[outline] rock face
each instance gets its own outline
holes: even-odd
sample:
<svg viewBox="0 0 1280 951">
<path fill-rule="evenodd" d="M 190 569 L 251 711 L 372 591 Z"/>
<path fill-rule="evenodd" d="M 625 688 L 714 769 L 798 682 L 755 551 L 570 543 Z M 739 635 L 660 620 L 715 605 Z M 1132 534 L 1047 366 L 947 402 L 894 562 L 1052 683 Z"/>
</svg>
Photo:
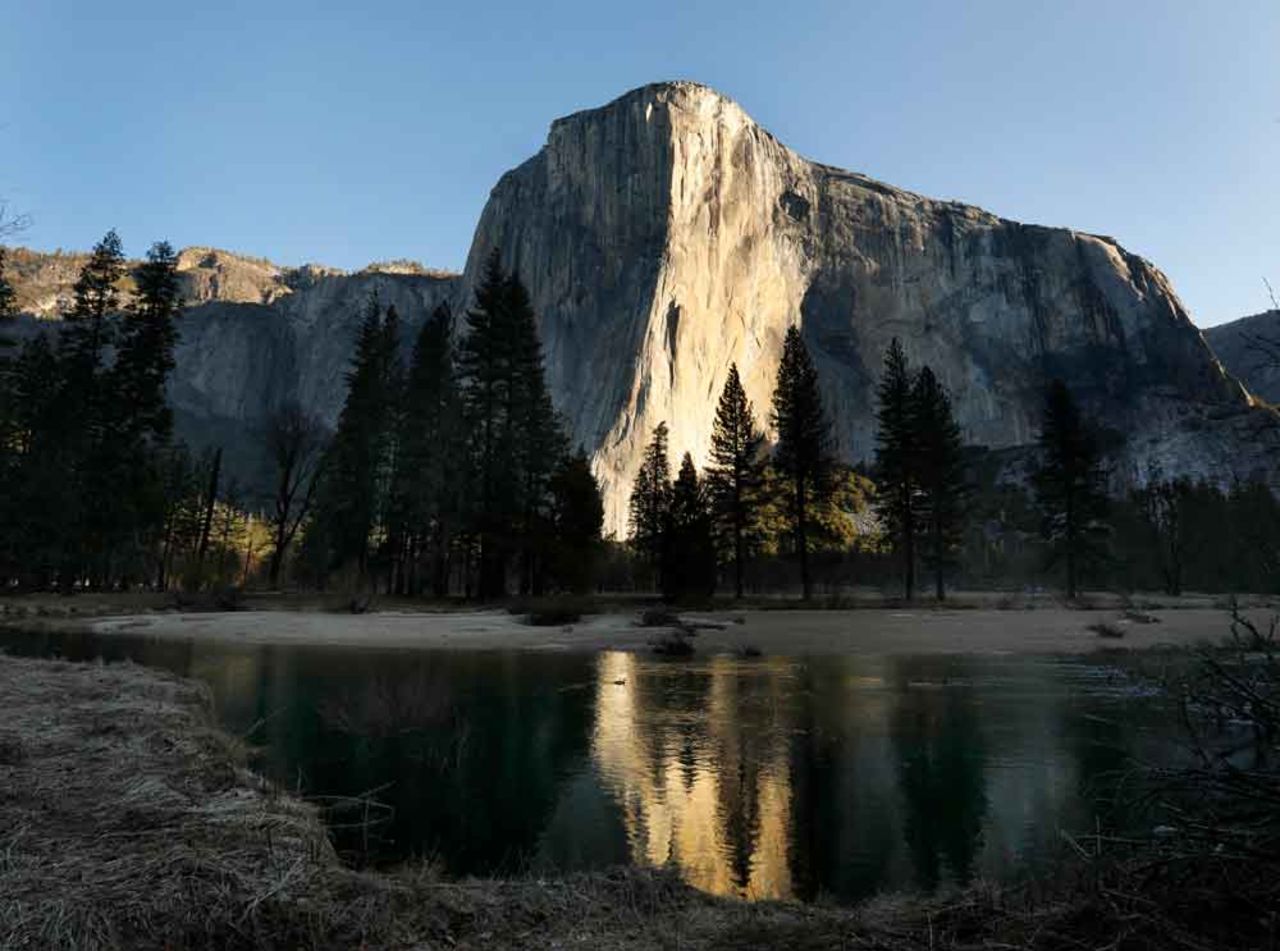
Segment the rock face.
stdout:
<svg viewBox="0 0 1280 951">
<path fill-rule="evenodd" d="M 1273 404 L 1280 403 L 1280 310 L 1271 310 L 1204 330 L 1205 338 L 1228 370 L 1243 382 L 1252 393 Z"/>
<path fill-rule="evenodd" d="M 269 486 L 269 473 L 259 433 L 267 414 L 286 400 L 296 400 L 330 426 L 335 423 L 345 397 L 345 380 L 354 341 L 369 295 L 376 293 L 383 306 L 395 305 L 405 324 L 404 351 L 407 358 L 417 329 L 436 305 L 456 297 L 458 277 L 404 262 L 373 266 L 352 275 L 327 267 L 281 268 L 269 262 L 206 248 L 188 248 L 179 253 L 181 292 L 186 305 L 178 321 L 179 338 L 169 388 L 178 435 L 197 448 L 222 445 L 232 474 L 251 495 Z M 71 300 L 71 287 L 86 255 L 40 254 L 18 249 L 13 253 L 15 284 L 21 309 L 33 318 L 18 325 L 19 333 L 35 332 L 44 319 L 54 319 Z M 122 286 L 124 301 L 129 300 L 130 280 Z"/>
<path fill-rule="evenodd" d="M 914 365 L 929 363 L 951 392 L 966 439 L 999 450 L 1034 440 L 1043 384 L 1055 375 L 1067 380 L 1089 413 L 1116 433 L 1113 466 L 1120 480 L 1141 480 L 1154 463 L 1162 471 L 1220 480 L 1260 476 L 1274 482 L 1280 451 L 1276 421 L 1219 364 L 1161 273 L 1108 238 L 1011 222 L 970 206 L 930 199 L 797 156 L 756 124 L 739 106 L 707 87 L 679 81 L 642 87 L 609 104 L 553 122 L 545 148 L 499 181 L 485 207 L 461 278 L 394 261 L 351 274 L 313 267 L 290 269 L 202 247 L 181 253 L 186 310 L 171 391 L 181 430 L 190 441 L 250 449 L 266 411 L 283 399 L 297 399 L 332 423 L 344 399 L 344 373 L 364 300 L 374 289 L 405 318 L 407 351 L 416 328 L 435 304 L 447 299 L 461 315 L 491 248 L 526 281 L 539 315 L 553 395 L 577 442 L 589 449 L 606 494 L 607 528 L 625 534 L 627 500 L 644 444 L 661 420 L 670 426 L 672 452 L 706 463 L 715 406 L 730 364 L 736 362 L 760 420 L 765 421 L 785 330 L 799 324 L 819 368 L 841 455 L 851 461 L 868 460 L 874 452 L 874 392 L 884 350 L 897 335 Z M 83 257 L 15 254 L 20 303 L 31 313 L 48 317 L 67 295 Z"/>
<path fill-rule="evenodd" d="M 850 460 L 870 459 L 874 449 L 874 392 L 884 350 L 896 335 L 914 364 L 929 363 L 951 392 L 966 440 L 1000 449 L 1034 440 L 1043 384 L 1054 375 L 1066 378 L 1091 415 L 1128 438 L 1115 459 L 1122 477 L 1140 478 L 1152 462 L 1165 471 L 1222 479 L 1275 472 L 1275 423 L 1219 365 L 1161 272 L 1108 238 L 1011 222 L 970 206 L 930 199 L 797 156 L 751 120 L 738 105 L 705 86 L 681 82 L 642 87 L 605 106 L 554 122 L 543 150 L 498 181 L 479 224 L 462 285 L 465 298 L 492 247 L 526 280 L 540 317 L 555 396 L 578 441 L 595 450 L 595 466 L 606 490 L 609 527 L 624 530 L 626 503 L 644 444 L 660 420 L 669 424 L 673 457 L 687 450 L 705 464 L 716 400 L 733 361 L 760 416 L 766 416 L 785 329 L 798 323 L 819 368 L 841 455 Z"/>
</svg>

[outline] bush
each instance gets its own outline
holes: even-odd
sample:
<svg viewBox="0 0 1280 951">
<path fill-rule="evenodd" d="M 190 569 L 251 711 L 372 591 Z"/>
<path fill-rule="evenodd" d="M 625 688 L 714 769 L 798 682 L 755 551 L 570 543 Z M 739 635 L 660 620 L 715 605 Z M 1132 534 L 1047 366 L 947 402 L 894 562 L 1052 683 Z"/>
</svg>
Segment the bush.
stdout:
<svg viewBox="0 0 1280 951">
<path fill-rule="evenodd" d="M 585 600 L 580 598 L 566 596 L 515 603 L 510 607 L 510 613 L 522 616 L 522 622 L 529 625 L 550 627 L 568 625 L 580 621 L 583 615 L 588 612 Z"/>
<path fill-rule="evenodd" d="M 640 627 L 680 627 L 684 624 L 675 612 L 664 606 L 645 608 L 641 613 L 638 622 Z"/>
</svg>

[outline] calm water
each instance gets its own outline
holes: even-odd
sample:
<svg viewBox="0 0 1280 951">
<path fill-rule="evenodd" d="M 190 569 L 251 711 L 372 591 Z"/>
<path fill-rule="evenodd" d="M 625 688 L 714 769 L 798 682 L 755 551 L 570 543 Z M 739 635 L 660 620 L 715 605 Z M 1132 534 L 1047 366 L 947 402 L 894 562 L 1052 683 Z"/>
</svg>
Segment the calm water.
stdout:
<svg viewBox="0 0 1280 951">
<path fill-rule="evenodd" d="M 976 657 L 700 659 L 682 663 L 629 654 L 469 653 L 286 648 L 11 634 L 0 645 L 16 653 L 135 660 L 208 682 L 224 726 L 264 747 L 259 767 L 279 782 L 328 804 L 337 844 L 354 862 L 431 855 L 453 873 L 499 873 L 529 868 L 582 869 L 621 863 L 670 864 L 699 889 L 754 898 L 830 896 L 848 901 L 889 888 L 929 888 L 974 877 L 1009 879 L 1034 871 L 1061 847 L 1060 830 L 1087 831 L 1124 823 L 1111 802 L 1129 756 L 1160 760 L 1175 728 L 1126 676 L 1098 661 Z M 343 808 L 339 799 L 370 792 L 380 806 Z"/>
</svg>

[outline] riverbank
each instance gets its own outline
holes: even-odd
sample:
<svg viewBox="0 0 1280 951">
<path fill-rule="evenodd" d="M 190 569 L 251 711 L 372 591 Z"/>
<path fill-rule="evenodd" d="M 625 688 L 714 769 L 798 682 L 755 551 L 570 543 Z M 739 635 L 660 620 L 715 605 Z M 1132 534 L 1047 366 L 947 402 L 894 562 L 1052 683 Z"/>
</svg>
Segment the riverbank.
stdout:
<svg viewBox="0 0 1280 951">
<path fill-rule="evenodd" d="M 1081 654 L 1120 647 L 1128 649 L 1186 646 L 1220 639 L 1229 633 L 1228 612 L 1222 608 L 1196 607 L 1136 611 L 1128 609 L 1077 610 L 1054 605 L 1027 610 L 961 609 L 914 607 L 811 610 L 753 610 L 680 613 L 680 619 L 696 631 L 693 641 L 699 654 L 758 652 L 766 655 Z M 418 649 L 593 651 L 612 650 L 645 651 L 671 627 L 642 625 L 638 611 L 585 614 L 578 620 L 544 626 L 530 625 L 528 617 L 503 610 L 423 611 L 385 610 L 357 614 L 320 611 L 249 610 L 199 613 L 153 612 L 96 617 L 47 615 L 8 617 L 3 624 L 12 630 L 72 632 L 252 644 Z M 1266 623 L 1272 609 L 1257 607 L 1244 612 L 1257 623 Z"/>
<path fill-rule="evenodd" d="M 956 903 L 883 902 L 855 910 L 791 903 L 752 904 L 708 897 L 682 884 L 671 874 L 628 869 L 548 880 L 448 881 L 426 866 L 390 874 L 360 874 L 340 866 L 316 810 L 255 778 L 245 767 L 241 745 L 212 726 L 207 692 L 197 684 L 128 664 L 110 666 L 0 658 L 0 948 L 110 948 L 589 947 L 593 948 L 948 947 L 952 929 L 976 909 L 971 895 Z"/>
<path fill-rule="evenodd" d="M 1080 860 L 1067 861 L 1043 884 L 1003 892 L 977 884 L 959 893 L 929 897 L 887 896 L 850 908 L 792 902 L 749 903 L 700 894 L 668 872 L 626 868 L 551 878 L 451 881 L 426 864 L 387 873 L 358 873 L 342 866 L 329 844 L 318 811 L 249 773 L 242 745 L 213 726 L 207 690 L 197 684 L 137 666 L 25 660 L 0 656 L 0 948 L 506 948 L 681 949 L 846 948 L 956 951 L 993 947 L 1059 949 L 1103 946 L 1141 949 L 1243 947 L 1227 922 L 1232 914 L 1211 891 L 1209 903 L 1141 870 L 1170 867 L 1166 853 L 1140 851 L 1135 865 L 1102 852 L 1126 847 L 1101 838 L 1078 845 Z M 1259 932 L 1254 918 L 1241 918 L 1251 938 Z M 1184 905 L 1183 924 L 1169 912 Z"/>
</svg>

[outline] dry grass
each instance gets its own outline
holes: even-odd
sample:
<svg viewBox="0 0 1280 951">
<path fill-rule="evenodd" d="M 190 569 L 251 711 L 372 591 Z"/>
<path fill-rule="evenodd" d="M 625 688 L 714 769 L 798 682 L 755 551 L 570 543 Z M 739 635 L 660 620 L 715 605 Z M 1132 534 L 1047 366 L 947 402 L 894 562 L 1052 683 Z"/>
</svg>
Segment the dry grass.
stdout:
<svg viewBox="0 0 1280 951">
<path fill-rule="evenodd" d="M 1079 845 L 1079 861 L 1065 868 L 1048 890 L 999 891 L 979 886 L 948 898 L 883 898 L 853 909 L 793 903 L 750 904 L 702 895 L 665 872 L 626 869 L 543 880 L 447 881 L 426 864 L 383 875 L 355 873 L 338 863 L 314 808 L 277 792 L 246 771 L 241 747 L 213 727 L 203 687 L 133 665 L 81 665 L 0 657 L 0 948 L 499 948 L 702 949 L 759 948 L 837 949 L 1126 948 L 1246 947 L 1213 937 L 1165 913 L 1172 891 L 1152 887 L 1149 870 L 1160 855 L 1100 840 Z"/>
</svg>

